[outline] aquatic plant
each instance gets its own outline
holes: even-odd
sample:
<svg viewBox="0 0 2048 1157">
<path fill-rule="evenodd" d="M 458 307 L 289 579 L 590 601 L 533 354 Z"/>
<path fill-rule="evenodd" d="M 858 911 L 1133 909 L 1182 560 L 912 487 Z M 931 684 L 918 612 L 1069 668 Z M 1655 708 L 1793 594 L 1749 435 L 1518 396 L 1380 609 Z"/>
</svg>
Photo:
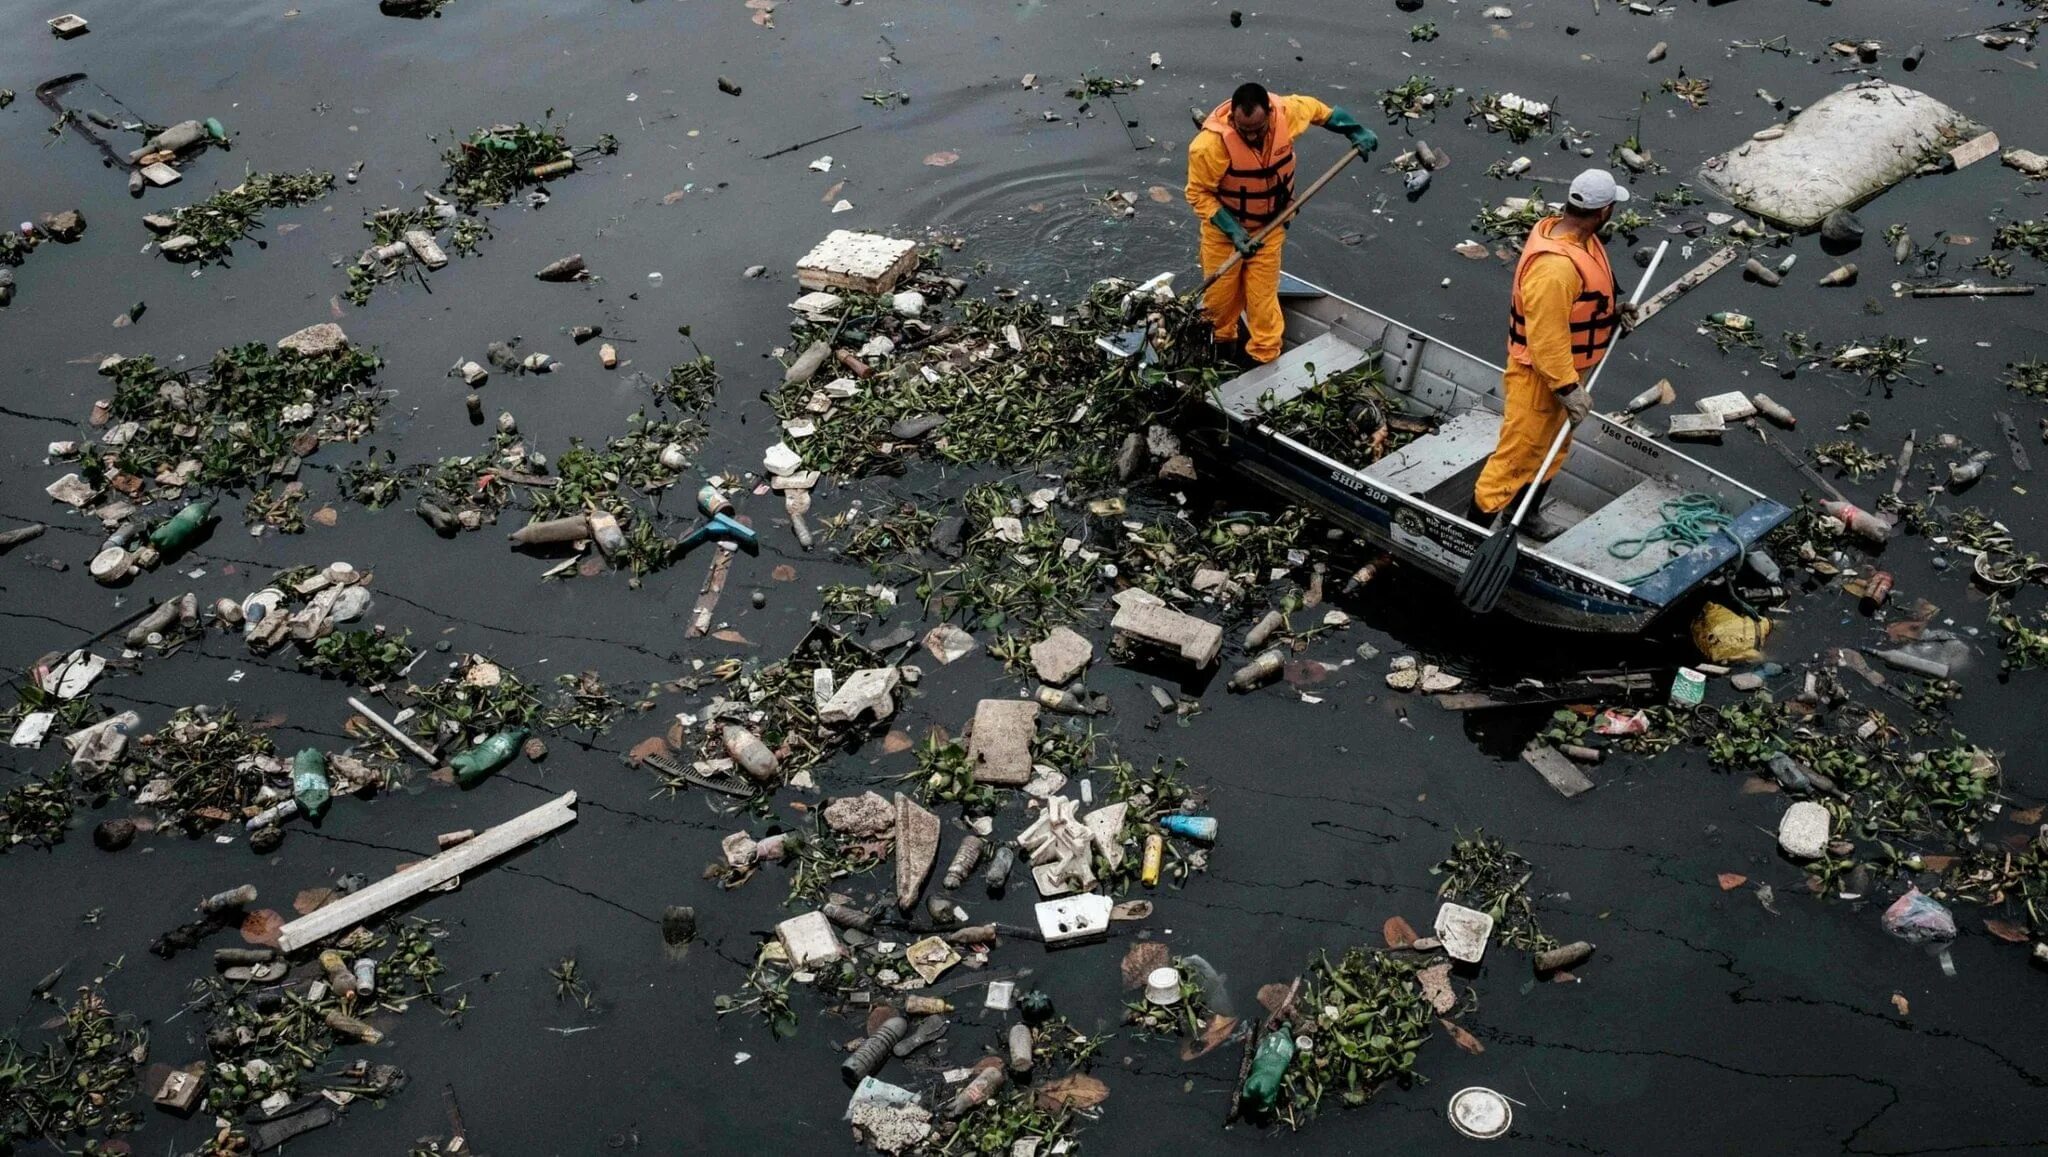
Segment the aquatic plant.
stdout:
<svg viewBox="0 0 2048 1157">
<path fill-rule="evenodd" d="M 189 238 L 191 243 L 171 247 L 159 245 L 159 252 L 174 261 L 210 264 L 226 259 L 237 242 L 242 241 L 262 225 L 262 214 L 265 209 L 301 205 L 321 197 L 334 187 L 333 173 L 309 171 L 300 174 L 272 173 L 251 174 L 234 188 L 218 191 L 197 204 L 175 208 L 169 211 L 170 226 L 162 230 L 166 240 Z"/>
<path fill-rule="evenodd" d="M 101 370 L 115 386 L 100 444 L 87 446 L 80 473 L 145 503 L 153 497 L 152 485 L 171 488 L 180 496 L 191 485 L 231 488 L 253 486 L 316 452 L 323 443 L 355 440 L 375 428 L 382 402 L 373 380 L 382 363 L 375 355 L 349 347 L 306 357 L 255 343 L 219 350 L 203 370 L 171 369 L 147 355 L 110 360 Z"/>
<path fill-rule="evenodd" d="M 1534 872 L 1533 866 L 1498 839 L 1477 833 L 1457 840 L 1448 858 L 1431 868 L 1431 874 L 1443 877 L 1438 889 L 1439 897 L 1489 914 L 1494 919 L 1494 934 L 1503 944 L 1534 953 L 1556 946 L 1557 941 L 1541 931 L 1527 886 Z"/>
<path fill-rule="evenodd" d="M 1490 132 L 1505 132 L 1511 141 L 1518 144 L 1528 141 L 1536 134 L 1547 131 L 1551 122 L 1552 112 L 1549 106 L 1507 93 L 1488 93 L 1471 100 L 1467 124 L 1476 120 Z"/>
<path fill-rule="evenodd" d="M 140 1114 L 130 1106 L 137 1093 L 138 1070 L 149 1045 L 147 1034 L 130 1015 L 114 1012 L 98 979 L 81 987 L 69 1005 L 51 998 L 62 1014 L 40 1047 L 29 1045 L 27 1036 L 11 1030 L 0 1041 L 0 1149 L 26 1148 L 41 1143 L 70 1152 L 73 1138 L 84 1139 L 78 1153 L 116 1152 L 106 1146 L 118 1135 L 140 1127 Z"/>
<path fill-rule="evenodd" d="M 367 687 L 387 683 L 399 677 L 415 660 L 417 653 L 408 643 L 410 632 L 402 630 L 394 636 L 380 628 L 337 631 L 315 641 L 310 651 L 300 658 L 301 669 L 333 676 L 356 686 Z"/>
<path fill-rule="evenodd" d="M 1386 1082 L 1412 1080 L 1419 1050 L 1429 1037 L 1430 1006 L 1414 977 L 1421 965 L 1415 960 L 1355 946 L 1334 963 L 1321 951 L 1311 963 L 1290 1019 L 1292 1029 L 1312 1043 L 1286 1070 L 1276 1115 L 1297 1130 L 1319 1111 L 1326 1097 L 1334 1095 L 1346 1106 L 1362 1105 Z"/>
<path fill-rule="evenodd" d="M 1400 85 L 1379 91 L 1378 101 L 1390 123 L 1405 119 L 1418 119 L 1426 116 L 1433 120 L 1437 111 L 1448 106 L 1456 90 L 1450 86 L 1438 86 L 1433 77 L 1425 75 L 1412 75 Z"/>
</svg>

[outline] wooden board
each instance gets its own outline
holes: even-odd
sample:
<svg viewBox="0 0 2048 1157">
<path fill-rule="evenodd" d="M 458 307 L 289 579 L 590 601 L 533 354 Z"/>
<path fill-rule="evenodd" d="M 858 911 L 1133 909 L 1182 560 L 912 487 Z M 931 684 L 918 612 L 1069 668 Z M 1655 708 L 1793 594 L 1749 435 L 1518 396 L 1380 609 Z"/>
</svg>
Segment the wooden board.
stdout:
<svg viewBox="0 0 2048 1157">
<path fill-rule="evenodd" d="M 1739 254 L 1738 246 L 1727 246 L 1717 251 L 1691 270 L 1641 304 L 1635 325 L 1639 325 L 1689 291 L 1735 260 Z"/>
<path fill-rule="evenodd" d="M 720 548 L 716 551 L 685 631 L 685 638 L 697 638 L 709 633 L 713 615 L 728 576 L 732 552 Z"/>
<path fill-rule="evenodd" d="M 1523 751 L 1521 758 L 1540 773 L 1549 785 L 1568 799 L 1592 789 L 1595 785 L 1572 761 L 1554 748 L 1544 744 L 1533 744 Z"/>
<path fill-rule="evenodd" d="M 284 925 L 279 934 L 279 950 L 288 953 L 364 922 L 398 904 L 575 821 L 576 792 L 570 791 L 550 802 L 478 834 L 474 838 L 387 877 Z"/>
<path fill-rule="evenodd" d="M 1630 698 L 1655 692 L 1655 682 L 1648 673 L 1628 673 L 1612 675 L 1598 675 L 1545 684 L 1519 684 L 1512 686 L 1453 693 L 1434 697 L 1433 701 L 1443 709 L 1457 712 L 1516 706 L 1527 706 Z"/>
</svg>

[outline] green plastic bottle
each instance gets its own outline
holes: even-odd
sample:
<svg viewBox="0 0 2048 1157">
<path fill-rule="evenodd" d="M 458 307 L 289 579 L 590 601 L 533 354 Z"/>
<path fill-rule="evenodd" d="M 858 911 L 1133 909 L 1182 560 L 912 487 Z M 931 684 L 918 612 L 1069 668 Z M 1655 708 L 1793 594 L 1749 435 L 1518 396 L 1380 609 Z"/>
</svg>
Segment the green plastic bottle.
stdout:
<svg viewBox="0 0 2048 1157">
<path fill-rule="evenodd" d="M 517 752 L 528 733 L 525 728 L 512 728 L 498 733 L 464 751 L 449 760 L 459 786 L 468 787 L 484 779 L 510 761 Z"/>
<path fill-rule="evenodd" d="M 1256 1113 L 1270 1113 L 1276 1105 L 1285 1071 L 1297 1051 L 1292 1036 L 1283 1028 L 1269 1033 L 1260 1040 L 1255 1052 L 1250 1073 L 1243 1087 L 1242 1095 L 1245 1106 Z"/>
<path fill-rule="evenodd" d="M 1723 311 L 1711 314 L 1709 320 L 1731 331 L 1745 332 L 1754 328 L 1754 321 L 1746 315 L 1732 311 Z"/>
<path fill-rule="evenodd" d="M 308 819 L 318 820 L 331 802 L 331 786 L 324 754 L 316 748 L 306 748 L 294 757 L 293 772 L 293 796 Z"/>
<path fill-rule="evenodd" d="M 191 503 L 150 532 L 149 539 L 152 544 L 165 553 L 179 551 L 192 542 L 208 523 L 211 511 L 217 500 L 210 498 Z"/>
<path fill-rule="evenodd" d="M 1037 989 L 1032 989 L 1021 995 L 1017 1001 L 1019 1010 L 1023 1020 L 1027 1025 L 1035 1026 L 1044 1024 L 1052 1018 L 1055 1012 L 1052 999 L 1049 994 Z"/>
</svg>

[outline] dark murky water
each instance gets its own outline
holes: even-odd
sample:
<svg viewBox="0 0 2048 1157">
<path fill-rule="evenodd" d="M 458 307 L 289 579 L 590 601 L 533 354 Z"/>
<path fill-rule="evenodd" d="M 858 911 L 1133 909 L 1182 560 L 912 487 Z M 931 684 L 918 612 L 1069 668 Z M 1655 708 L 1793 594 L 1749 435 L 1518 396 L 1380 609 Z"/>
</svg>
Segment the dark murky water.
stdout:
<svg viewBox="0 0 2048 1157">
<path fill-rule="evenodd" d="M 1678 4 L 1651 18 L 1608 4 L 1526 0 L 1496 29 L 1472 0 L 1422 10 L 1284 2 L 1228 27 L 1223 6 L 787 4 L 763 30 L 737 0 L 533 3 L 456 0 L 437 21 L 395 21 L 353 2 L 87 5 L 91 35 L 60 43 L 17 8 L 0 55 L 0 83 L 21 95 L 0 117 L 5 219 L 77 205 L 93 224 L 82 243 L 35 253 L 0 324 L 0 520 L 51 519 L 51 534 L 0 562 L 7 664 L 81 642 L 153 596 L 242 594 L 273 567 L 345 559 L 377 573 L 374 619 L 548 674 L 594 668 L 620 684 L 662 678 L 733 647 L 681 639 L 701 556 L 629 592 L 618 577 L 545 585 L 489 532 L 444 543 L 408 513 L 343 507 L 339 526 L 284 539 L 219 532 L 198 557 L 113 594 L 83 574 L 98 537 L 45 502 L 44 443 L 71 434 L 103 387 L 91 366 L 109 351 L 192 358 L 338 316 L 356 342 L 379 348 L 396 401 L 375 442 L 414 462 L 476 448 L 447 366 L 515 333 L 567 362 L 553 377 L 494 380 L 485 393 L 551 451 L 620 430 L 642 396 L 631 377 L 572 354 L 565 326 L 601 322 L 636 368 L 656 374 L 688 352 L 675 327 L 688 323 L 727 376 L 705 468 L 752 468 L 774 425 L 755 393 L 772 382 L 795 257 L 835 226 L 957 232 L 994 283 L 1070 298 L 1096 277 L 1188 266 L 1195 230 L 1178 198 L 1189 104 L 1208 108 L 1249 77 L 1350 105 L 1398 152 L 1372 94 L 1413 74 L 1549 98 L 1605 148 L 1628 131 L 1644 92 L 1643 139 L 1674 172 L 1636 185 L 1654 192 L 1774 117 L 1754 89 L 1805 104 L 1848 79 L 1814 56 L 1838 35 L 1930 46 L 1913 82 L 2036 150 L 2044 84 L 2030 57 L 1942 39 L 2015 14 L 1992 3 Z M 1210 713 L 1154 734 L 1142 683 L 1114 670 L 1096 677 L 1118 709 L 1102 723 L 1132 756 L 1186 755 L 1224 824 L 1211 875 L 1160 899 L 1152 928 L 1227 972 L 1238 1005 L 1321 949 L 1374 939 L 1386 915 L 1429 918 L 1434 863 L 1458 832 L 1484 827 L 1535 860 L 1549 931 L 1601 945 L 1581 984 L 1531 986 L 1510 952 L 1477 977 L 1479 1057 L 1432 1042 L 1418 1084 L 1286 1139 L 1219 1129 L 1235 1051 L 1185 1065 L 1159 1045 L 1114 1043 L 1106 1119 L 1083 1134 L 1092 1149 L 1452 1147 L 1441 1108 L 1453 1089 L 1485 1083 L 1520 1102 L 1504 1151 L 1886 1153 L 2042 1147 L 2042 978 L 1963 910 L 1955 979 L 1878 927 L 1877 908 L 1808 899 L 1768 836 L 1781 804 L 1681 756 L 1606 764 L 1598 791 L 1565 803 L 1511 756 L 1532 719 L 1462 719 L 1379 689 L 1376 666 L 1351 668 L 1311 707 L 1282 692 L 1206 698 Z M 658 713 L 461 794 L 431 786 L 336 810 L 261 863 L 240 846 L 157 838 L 118 856 L 96 853 L 81 828 L 57 851 L 0 858 L 8 925 L 0 992 L 20 993 L 59 962 L 128 961 L 109 986 L 117 1005 L 151 1019 L 156 1060 L 200 1055 L 191 1018 L 170 1019 L 204 955 L 159 962 L 142 948 L 201 895 L 250 879 L 275 903 L 344 871 L 380 876 L 448 830 L 503 820 L 570 786 L 585 799 L 577 825 L 425 905 L 455 931 L 442 952 L 475 1008 L 460 1029 L 406 1016 L 386 1054 L 413 1074 L 413 1090 L 294 1146 L 309 1153 L 390 1152 L 444 1129 L 438 1088 L 460 1092 L 475 1145 L 496 1154 L 846 1146 L 833 1042 L 856 1032 L 805 1003 L 793 1042 L 711 1012 L 781 912 L 773 878 L 727 895 L 699 877 L 731 823 L 694 798 L 658 798 L 616 755 L 666 717 Z M 1688 396 L 1762 386 L 1800 413 L 1806 439 L 1868 408 L 1867 446 L 1947 429 L 2002 453 L 1968 500 L 2006 519 L 2024 546 L 2045 532 L 1988 414 L 2003 405 L 2030 431 L 2038 406 L 2002 396 L 1998 368 L 2048 347 L 2038 301 L 1896 301 L 1874 236 L 1856 291 L 1804 289 L 1828 266 L 1810 237 L 1786 289 L 1764 290 L 1726 273 L 1638 336 L 1607 386 L 1619 397 L 1665 374 Z M 1450 253 L 1474 211 L 1516 190 L 1482 175 L 1490 160 L 1529 150 L 1540 174 L 1574 172 L 1578 158 L 1514 147 L 1445 118 L 1427 131 L 1456 161 L 1415 205 L 1385 173 L 1354 167 L 1293 232 L 1293 270 L 1494 357 L 1506 272 Z M 433 138 L 553 108 L 580 142 L 614 131 L 623 151 L 558 186 L 545 209 L 500 211 L 483 253 L 357 309 L 333 304 L 368 209 L 413 202 L 440 174 Z M 289 717 L 277 745 L 343 744 L 344 691 L 217 635 L 97 692 L 156 726 L 178 705 L 207 700 Z M 35 84 L 77 70 L 152 120 L 219 115 L 238 137 L 138 205 L 84 141 L 50 136 Z M 1344 606 L 1363 619 L 1324 659 L 1365 641 L 1496 669 L 1553 669 L 1686 655 L 1677 644 L 1480 637 L 1434 592 L 1397 579 Z M 269 213 L 264 243 L 199 276 L 144 253 L 138 213 L 189 202 L 251 170 L 345 169 L 363 161 L 362 180 L 313 205 Z M 1687 319 L 1733 307 L 1824 340 L 1911 333 L 1947 371 L 1888 400 L 1821 373 L 1786 380 L 1691 333 Z M 1983 254 L 1995 219 L 2040 214 L 2013 172 L 1990 163 L 1896 189 L 1863 211 L 1870 226 L 1968 234 L 1951 267 Z M 719 617 L 771 656 L 796 641 L 817 584 L 853 576 L 791 541 L 772 516 L 761 557 L 738 562 Z M 1955 718 L 1974 740 L 2005 751 L 2009 792 L 2023 805 L 2044 793 L 2037 678 L 2001 682 L 1987 641 Z M 1078 1023 L 1114 1023 L 1116 945 L 1047 956 L 1013 944 L 996 964 L 1031 968 Z M 1882 636 L 1842 595 L 1797 602 L 1771 652 L 1783 661 Z M 1012 687 L 980 654 L 928 678 L 901 725 L 960 727 L 977 699 Z M 1982 599 L 1908 537 L 1888 552 L 1902 596 L 1929 598 L 1961 629 L 1983 623 Z M 1700 456 L 1785 497 L 1798 479 L 1744 434 Z M 1143 75 L 1145 87 L 1077 122 L 1062 90 L 1084 73 Z M 870 749 L 837 759 L 821 776 L 827 794 L 881 784 L 911 762 Z M 664 962 L 656 920 L 673 903 L 695 904 L 706 936 L 680 964 Z M 544 968 L 572 952 L 596 986 L 597 1013 L 558 1004 Z M 585 287 L 539 284 L 528 272 L 574 250 L 603 278 Z M 979 1010 L 963 1014 L 942 1054 L 955 1064 L 998 1038 Z M 1714 80 L 1709 108 L 1693 111 L 1655 89 L 1679 68 Z M 152 1115 L 139 1151 L 195 1147 L 202 1127 Z M 1778 915 L 1714 881 L 1731 870 L 1778 887 Z M 318 503 L 349 454 L 327 451 L 306 475 Z M 8 750 L 5 787 L 57 757 Z M 908 496 L 952 483 L 919 475 L 861 491 Z M 1726 45 L 1784 34 L 1791 58 Z M 764 154 L 853 125 L 860 131 L 768 160 Z M 1115 188 L 1139 194 L 1129 220 L 1100 203 Z M 1027 921 L 1025 896 L 974 913 Z M 878 109 L 862 92 L 907 90 L 910 105 Z M 1412 46 L 1405 30 L 1427 17 L 1443 37 Z M 132 329 L 108 323 L 138 300 L 149 310 Z M 64 575 L 29 565 L 30 552 L 68 559 Z M 1310 168 L 1334 152 L 1311 136 Z"/>
</svg>

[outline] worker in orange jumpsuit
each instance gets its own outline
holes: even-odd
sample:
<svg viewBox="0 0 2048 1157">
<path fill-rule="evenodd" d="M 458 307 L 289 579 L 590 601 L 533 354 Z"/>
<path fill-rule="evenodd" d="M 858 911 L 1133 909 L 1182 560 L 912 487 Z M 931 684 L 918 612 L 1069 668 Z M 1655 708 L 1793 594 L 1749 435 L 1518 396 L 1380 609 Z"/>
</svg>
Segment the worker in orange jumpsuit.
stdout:
<svg viewBox="0 0 2048 1157">
<path fill-rule="evenodd" d="M 1537 222 L 1523 245 L 1512 292 L 1506 369 L 1503 378 L 1504 411 L 1497 444 L 1477 479 L 1469 518 L 1485 527 L 1510 516 L 1531 483 L 1539 488 L 1520 530 L 1545 542 L 1563 529 L 1543 515 L 1544 491 L 1564 462 L 1570 437 L 1539 484 L 1535 476 L 1561 425 L 1575 426 L 1591 412 L 1592 399 L 1581 383 L 1605 355 L 1624 319 L 1615 280 L 1599 231 L 1629 194 L 1603 169 L 1582 172 L 1570 186 L 1562 214 Z"/>
<path fill-rule="evenodd" d="M 1251 235 L 1279 216 L 1293 200 L 1295 164 L 1293 141 L 1308 125 L 1319 125 L 1345 136 L 1361 156 L 1369 157 L 1378 139 L 1348 112 L 1305 95 L 1273 95 L 1258 83 L 1245 83 L 1211 113 L 1188 147 L 1188 177 L 1184 195 L 1201 221 L 1200 259 L 1205 278 L 1237 252 L 1244 259 L 1208 289 L 1204 302 L 1220 352 L 1235 361 L 1240 314 L 1248 320 L 1249 334 L 1241 351 L 1251 363 L 1268 363 L 1281 353 L 1284 322 L 1277 294 L 1286 229 L 1278 229 L 1255 245 Z"/>
</svg>

